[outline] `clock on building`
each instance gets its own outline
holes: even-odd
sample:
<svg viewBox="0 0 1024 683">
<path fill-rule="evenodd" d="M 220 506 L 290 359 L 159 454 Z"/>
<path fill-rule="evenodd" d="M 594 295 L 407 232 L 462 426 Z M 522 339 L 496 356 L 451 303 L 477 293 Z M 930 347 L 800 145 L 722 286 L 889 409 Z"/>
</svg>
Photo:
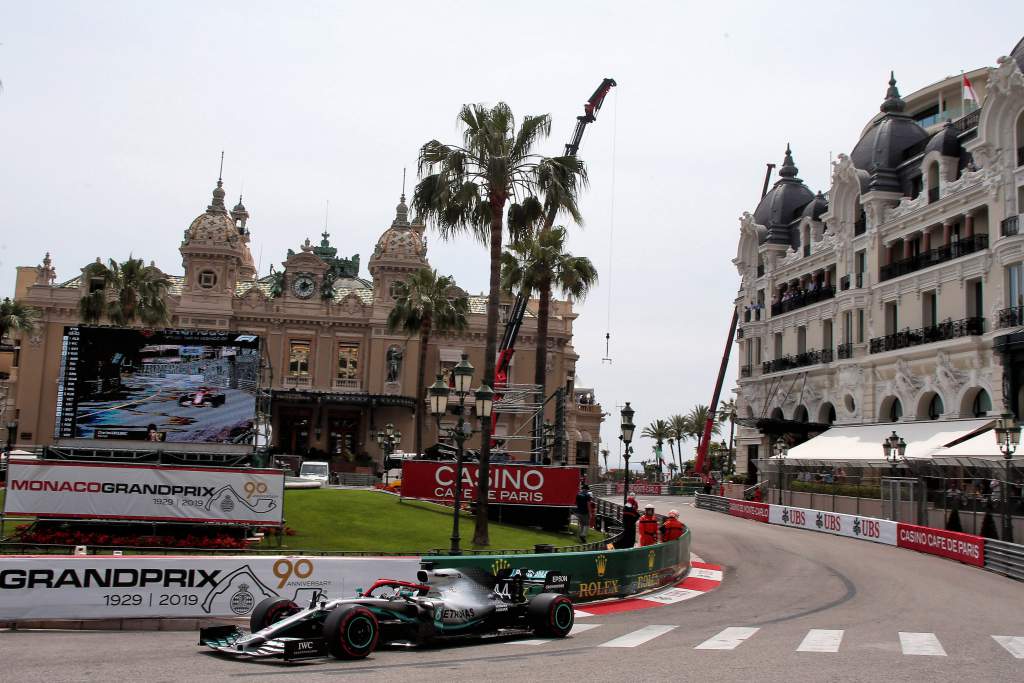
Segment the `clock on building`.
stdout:
<svg viewBox="0 0 1024 683">
<path fill-rule="evenodd" d="M 316 289 L 316 284 L 314 278 L 307 274 L 300 274 L 293 280 L 292 289 L 294 294 L 299 298 L 306 299 L 312 296 Z"/>
</svg>

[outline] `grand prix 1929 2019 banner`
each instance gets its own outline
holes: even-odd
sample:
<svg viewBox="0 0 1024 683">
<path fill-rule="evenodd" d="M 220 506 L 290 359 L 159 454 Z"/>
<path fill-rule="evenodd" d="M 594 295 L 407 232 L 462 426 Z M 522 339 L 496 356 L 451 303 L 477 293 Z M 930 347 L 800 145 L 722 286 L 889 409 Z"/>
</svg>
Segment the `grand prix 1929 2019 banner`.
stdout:
<svg viewBox="0 0 1024 683">
<path fill-rule="evenodd" d="M 321 591 L 330 599 L 354 596 L 358 589 L 367 589 L 378 577 L 413 578 L 420 562 L 418 557 L 185 556 L 173 557 L 147 556 L 85 556 L 0 556 L 0 620 L 246 617 L 255 605 L 267 597 L 287 597 L 304 606 Z"/>
<path fill-rule="evenodd" d="M 282 470 L 260 469 L 183 467 L 110 463 L 85 463 L 54 461 L 11 462 L 9 483 L 4 505 L 5 513 L 61 519 L 101 519 L 194 522 L 211 522 L 279 526 L 282 522 L 284 478 Z"/>
</svg>

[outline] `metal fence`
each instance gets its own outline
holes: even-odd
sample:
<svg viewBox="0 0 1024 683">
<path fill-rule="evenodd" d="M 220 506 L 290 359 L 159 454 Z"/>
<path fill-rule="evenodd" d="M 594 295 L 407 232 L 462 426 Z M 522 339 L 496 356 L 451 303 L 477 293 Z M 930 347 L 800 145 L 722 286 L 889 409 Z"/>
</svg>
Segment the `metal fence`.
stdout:
<svg viewBox="0 0 1024 683">
<path fill-rule="evenodd" d="M 1019 580 L 1024 582 L 1024 545 L 1020 545 L 991 539 L 985 539 L 985 569 Z"/>
</svg>

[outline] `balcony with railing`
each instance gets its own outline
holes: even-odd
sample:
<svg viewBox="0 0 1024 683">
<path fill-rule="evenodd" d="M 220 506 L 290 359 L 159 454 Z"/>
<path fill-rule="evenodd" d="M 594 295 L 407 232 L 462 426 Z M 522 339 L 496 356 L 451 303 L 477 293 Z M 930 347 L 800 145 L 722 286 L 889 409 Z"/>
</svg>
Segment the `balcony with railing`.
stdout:
<svg viewBox="0 0 1024 683">
<path fill-rule="evenodd" d="M 819 364 L 832 362 L 834 357 L 832 349 L 823 349 L 821 350 L 809 350 L 803 353 L 785 356 L 769 361 L 762 363 L 762 370 L 765 374 L 784 371 Z"/>
<path fill-rule="evenodd" d="M 361 382 L 359 379 L 345 378 L 336 378 L 333 381 L 332 388 L 336 391 L 340 391 L 348 393 L 359 393 L 361 390 Z"/>
<path fill-rule="evenodd" d="M 297 374 L 293 375 L 285 375 L 282 379 L 283 388 L 290 389 L 288 388 L 303 389 L 311 387 L 311 378 L 308 374 L 302 375 Z"/>
<path fill-rule="evenodd" d="M 972 317 L 956 321 L 948 320 L 933 326 L 925 327 L 913 330 L 908 329 L 903 331 L 881 337 L 872 338 L 869 343 L 869 352 L 873 354 L 963 337 L 979 335 L 984 334 L 984 317 Z"/>
<path fill-rule="evenodd" d="M 752 376 L 753 370 L 752 365 L 748 364 L 740 367 L 740 374 L 741 378 L 748 378 Z"/>
<path fill-rule="evenodd" d="M 998 312 L 997 323 L 997 328 L 1000 329 L 1004 328 L 1024 326 L 1024 306 L 1018 306 L 1003 309 Z"/>
<path fill-rule="evenodd" d="M 771 312 L 773 316 L 782 314 L 805 307 L 805 306 L 829 299 L 834 298 L 836 292 L 835 287 L 829 286 L 824 286 L 813 290 L 804 290 L 798 293 L 792 295 L 792 297 L 778 302 L 771 305 Z"/>
<path fill-rule="evenodd" d="M 848 343 L 839 344 L 836 349 L 836 357 L 841 360 L 847 359 L 851 359 L 854 357 L 853 342 L 846 342 Z"/>
<path fill-rule="evenodd" d="M 879 277 L 880 281 L 888 280 L 986 249 L 989 242 L 989 236 L 985 234 L 978 234 L 960 240 L 949 245 L 921 252 L 910 257 L 880 267 Z"/>
<path fill-rule="evenodd" d="M 1020 215 L 1011 215 L 1001 221 L 1000 228 L 1000 233 L 1002 237 L 1016 236 L 1020 234 Z"/>
</svg>

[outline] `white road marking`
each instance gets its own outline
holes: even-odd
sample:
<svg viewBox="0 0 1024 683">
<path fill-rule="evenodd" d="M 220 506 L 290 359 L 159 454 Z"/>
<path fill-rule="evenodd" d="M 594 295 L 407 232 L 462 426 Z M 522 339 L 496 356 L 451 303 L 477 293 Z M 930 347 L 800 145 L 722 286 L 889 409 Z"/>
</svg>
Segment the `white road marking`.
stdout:
<svg viewBox="0 0 1024 683">
<path fill-rule="evenodd" d="M 575 619 L 591 617 L 594 616 L 592 613 L 586 612 L 576 609 L 574 612 Z"/>
<path fill-rule="evenodd" d="M 945 650 L 934 633 L 899 632 L 902 651 L 904 655 L 946 656 Z"/>
<path fill-rule="evenodd" d="M 721 582 L 723 579 L 723 572 L 720 570 L 715 570 L 703 568 L 691 568 L 686 578 L 695 578 L 706 579 Z"/>
<path fill-rule="evenodd" d="M 797 649 L 798 652 L 838 652 L 844 634 L 844 630 L 836 630 L 810 629 L 807 634 Z"/>
<path fill-rule="evenodd" d="M 542 639 L 536 639 L 514 640 L 509 641 L 505 644 L 514 645 L 524 645 L 533 646 L 546 644 L 561 639 L 557 638 L 544 638 Z M 585 624 L 574 624 L 568 635 L 570 636 L 576 635 L 601 626 L 601 624 L 587 623 Z"/>
<path fill-rule="evenodd" d="M 716 635 L 695 647 L 695 649 L 714 650 L 730 650 L 734 649 L 744 641 L 754 635 L 760 629 L 755 627 L 728 627 Z"/>
<path fill-rule="evenodd" d="M 674 625 L 650 625 L 640 629 L 624 635 L 602 644 L 598 647 L 635 647 L 654 639 L 678 627 Z"/>
<path fill-rule="evenodd" d="M 1024 637 L 1016 636 L 1003 636 L 993 635 L 992 638 L 1003 647 L 1014 657 L 1018 659 L 1024 659 Z"/>
<path fill-rule="evenodd" d="M 664 604 L 672 604 L 699 596 L 704 595 L 704 592 L 681 588 L 672 588 L 650 595 L 642 596 L 642 600 Z"/>
</svg>

